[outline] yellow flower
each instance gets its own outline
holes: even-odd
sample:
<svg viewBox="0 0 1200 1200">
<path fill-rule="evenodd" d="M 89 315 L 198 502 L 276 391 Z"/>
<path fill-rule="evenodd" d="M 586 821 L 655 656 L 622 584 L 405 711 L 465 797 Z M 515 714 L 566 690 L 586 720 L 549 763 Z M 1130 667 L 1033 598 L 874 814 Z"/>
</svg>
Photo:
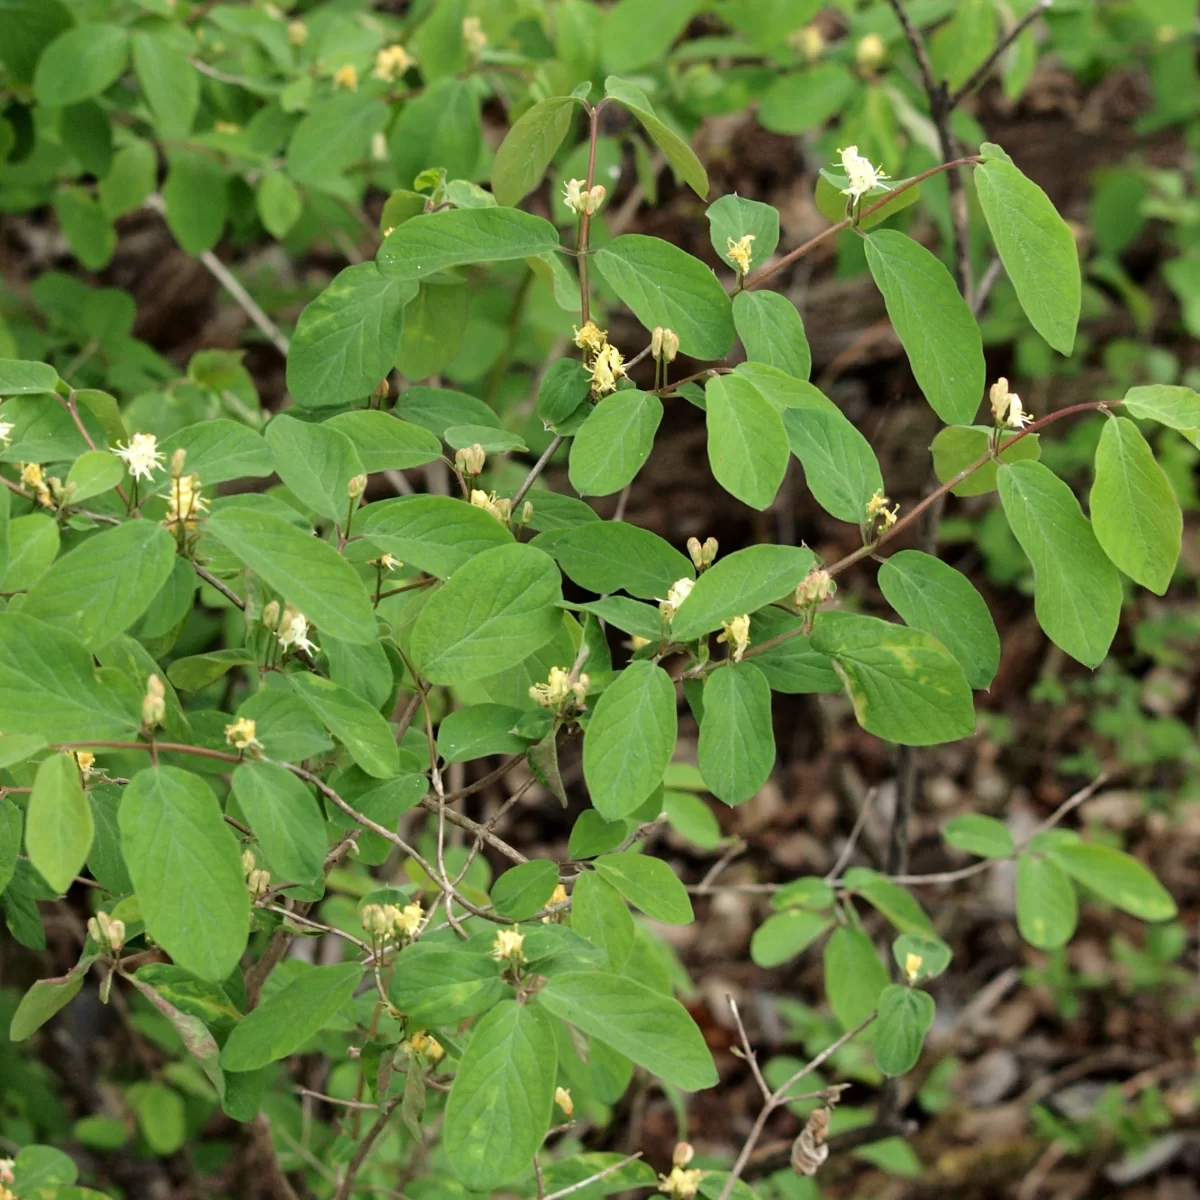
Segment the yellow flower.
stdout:
<svg viewBox="0 0 1200 1200">
<path fill-rule="evenodd" d="M 224 730 L 226 741 L 239 750 L 254 749 L 261 749 L 261 744 L 256 737 L 256 720 L 239 716 L 233 723 L 226 725 Z"/>
<path fill-rule="evenodd" d="M 309 34 L 308 28 L 304 22 L 300 21 L 294 21 L 289 23 L 287 30 L 287 37 L 290 44 L 296 47 L 301 47 L 307 42 Z"/>
<path fill-rule="evenodd" d="M 6 447 L 10 444 L 12 432 L 14 428 L 14 424 L 6 421 L 0 421 L 0 444 Z"/>
<path fill-rule="evenodd" d="M 419 1031 L 410 1038 L 409 1044 L 413 1053 L 421 1056 L 431 1063 L 435 1063 L 443 1057 L 445 1052 L 440 1043 L 431 1035 L 424 1031 Z"/>
<path fill-rule="evenodd" d="M 375 77 L 385 82 L 391 82 L 403 75 L 416 64 L 416 59 L 410 55 L 403 45 L 396 43 L 383 48 L 376 55 L 374 73 Z"/>
<path fill-rule="evenodd" d="M 336 71 L 333 76 L 333 82 L 335 90 L 342 88 L 353 91 L 357 91 L 358 81 L 358 73 L 356 67 L 352 64 L 345 64 Z"/>
<path fill-rule="evenodd" d="M 483 31 L 480 18 L 475 16 L 463 18 L 462 27 L 463 37 L 470 55 L 474 58 L 478 58 L 482 53 L 489 40 Z"/>
<path fill-rule="evenodd" d="M 1007 379 L 1001 376 L 989 390 L 989 397 L 995 422 L 998 428 L 1020 429 L 1033 422 L 1033 414 L 1025 412 L 1019 395 L 1009 391 Z"/>
<path fill-rule="evenodd" d="M 906 978 L 910 984 L 915 982 L 923 964 L 923 957 L 914 953 L 910 952 L 906 954 L 904 966 L 904 973 Z"/>
<path fill-rule="evenodd" d="M 200 480 L 194 475 L 184 475 L 173 478 L 169 492 L 165 494 L 168 501 L 168 509 L 165 519 L 166 526 L 171 529 L 181 524 L 188 530 L 195 528 L 195 517 L 209 508 L 208 501 L 202 497 Z"/>
<path fill-rule="evenodd" d="M 95 762 L 95 754 L 86 750 L 78 750 L 72 752 L 79 770 L 84 778 L 89 777 L 93 770 Z"/>
<path fill-rule="evenodd" d="M 607 343 L 607 331 L 602 330 L 593 322 L 589 319 L 582 328 L 575 327 L 574 344 L 579 348 L 588 350 L 594 355 L 599 353 Z"/>
<path fill-rule="evenodd" d="M 876 33 L 869 33 L 858 41 L 855 50 L 855 56 L 858 66 L 867 71 L 872 71 L 883 62 L 886 57 L 886 46 L 881 37 Z"/>
<path fill-rule="evenodd" d="M 563 200 L 567 207 L 579 215 L 594 215 L 602 204 L 606 194 L 606 189 L 598 184 L 588 189 L 584 180 L 573 178 L 565 184 Z"/>
<path fill-rule="evenodd" d="M 866 194 L 872 190 L 888 177 L 881 169 L 876 168 L 865 158 L 858 154 L 857 146 L 853 145 L 839 151 L 842 167 L 848 178 L 848 186 L 842 190 L 841 194 L 850 196 L 852 201 L 856 203 Z"/>
<path fill-rule="evenodd" d="M 23 463 L 21 467 L 20 479 L 22 484 L 39 490 L 45 486 L 43 470 L 40 464 L 34 463 Z"/>
<path fill-rule="evenodd" d="M 722 633 L 717 636 L 718 643 L 728 643 L 731 647 L 731 657 L 735 663 L 741 662 L 746 650 L 750 643 L 750 619 L 747 613 L 722 623 Z"/>
<path fill-rule="evenodd" d="M 473 489 L 470 495 L 470 502 L 472 506 L 480 508 L 489 513 L 498 521 L 505 525 L 509 524 L 511 517 L 511 500 L 507 498 L 499 498 L 495 492 L 487 493 L 479 489 Z"/>
<path fill-rule="evenodd" d="M 707 1172 L 700 1170 L 690 1170 L 676 1164 L 668 1177 L 659 1175 L 660 1181 L 658 1191 L 666 1194 L 676 1200 L 692 1200 L 698 1193 L 700 1184 Z"/>
<path fill-rule="evenodd" d="M 659 601 L 660 611 L 670 619 L 687 597 L 694 586 L 694 580 L 684 577 L 675 582 L 669 590 L 666 599 Z"/>
<path fill-rule="evenodd" d="M 506 961 L 518 963 L 524 959 L 522 951 L 524 936 L 517 925 L 510 928 L 504 928 L 497 931 L 491 952 L 491 957 L 499 962 Z"/>
<path fill-rule="evenodd" d="M 623 356 L 615 346 L 605 343 L 596 356 L 591 368 L 593 394 L 602 396 L 615 390 L 618 379 L 626 374 Z"/>
<path fill-rule="evenodd" d="M 752 249 L 750 244 L 756 239 L 755 235 L 747 234 L 736 242 L 731 238 L 727 238 L 727 257 L 733 261 L 740 275 L 744 276 L 749 273 L 752 257 Z"/>
<path fill-rule="evenodd" d="M 569 1120 L 573 1116 L 574 1110 L 574 1103 L 569 1090 L 560 1086 L 556 1088 L 553 1099 Z"/>
<path fill-rule="evenodd" d="M 147 680 L 146 692 L 142 704 L 142 724 L 147 729 L 153 729 L 164 722 L 165 714 L 165 689 L 161 678 L 156 674 L 151 674 Z"/>
<path fill-rule="evenodd" d="M 6 1185 L 15 1182 L 14 1168 L 15 1166 L 15 1160 L 11 1158 L 0 1158 L 0 1184 Z"/>
<path fill-rule="evenodd" d="M 289 606 L 284 611 L 277 637 L 280 646 L 285 652 L 293 648 L 299 649 L 310 656 L 317 650 L 316 645 L 308 638 L 309 624 L 305 615 Z"/>
<path fill-rule="evenodd" d="M 872 521 L 877 518 L 882 522 L 882 527 L 886 530 L 895 524 L 899 510 L 899 505 L 894 506 L 890 511 L 887 506 L 890 502 L 889 498 L 880 490 L 876 490 L 866 507 L 867 520 Z"/>
<path fill-rule="evenodd" d="M 397 911 L 394 921 L 395 932 L 405 937 L 412 938 L 419 930 L 424 917 L 424 912 L 420 903 L 414 902 Z"/>
<path fill-rule="evenodd" d="M 389 553 L 386 553 L 376 560 L 371 561 L 389 572 L 402 568 L 404 565 L 403 561 L 396 558 Z"/>
<path fill-rule="evenodd" d="M 569 670 L 555 666 L 550 669 L 547 683 L 532 685 L 527 692 L 533 700 L 545 708 L 559 708 L 568 700 L 573 698 L 578 707 L 584 704 L 590 680 L 586 674 L 581 674 L 577 682 L 571 683 Z"/>
<path fill-rule="evenodd" d="M 557 905 L 564 904 L 568 898 L 564 885 L 560 882 L 556 886 L 551 896 L 547 902 L 547 907 L 552 908 Z M 543 923 L 548 924 L 561 919 L 564 913 L 551 913 L 542 918 Z"/>
</svg>

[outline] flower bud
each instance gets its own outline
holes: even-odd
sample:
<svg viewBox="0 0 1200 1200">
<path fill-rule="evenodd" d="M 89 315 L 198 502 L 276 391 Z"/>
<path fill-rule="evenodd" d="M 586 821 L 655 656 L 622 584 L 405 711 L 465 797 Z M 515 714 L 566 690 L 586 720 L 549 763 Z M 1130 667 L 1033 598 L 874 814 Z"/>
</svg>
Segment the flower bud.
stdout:
<svg viewBox="0 0 1200 1200">
<path fill-rule="evenodd" d="M 527 525 L 532 518 L 534 511 L 533 503 L 527 500 L 523 504 L 520 517 L 520 524 L 523 526 Z"/>
<path fill-rule="evenodd" d="M 825 49 L 826 41 L 821 29 L 815 25 L 808 25 L 790 34 L 787 39 L 789 45 L 810 62 L 815 62 L 821 57 Z"/>
<path fill-rule="evenodd" d="M 674 1149 L 672 1159 L 673 1166 L 682 1167 L 688 1166 L 694 1156 L 694 1148 L 688 1142 L 679 1142 Z"/>
<path fill-rule="evenodd" d="M 160 677 L 152 674 L 148 677 L 146 691 L 142 704 L 142 724 L 147 729 L 153 729 L 162 723 L 165 717 L 165 691 L 163 683 Z"/>
<path fill-rule="evenodd" d="M 271 877 L 270 872 L 264 869 L 254 869 L 247 878 L 247 885 L 252 896 L 257 899 L 262 896 L 269 890 Z"/>
<path fill-rule="evenodd" d="M 87 932 L 106 953 L 117 954 L 123 946 L 126 934 L 126 929 L 123 921 L 113 918 L 106 912 L 101 911 L 87 921 Z"/>
<path fill-rule="evenodd" d="M 247 848 L 243 853 L 241 857 L 241 863 L 244 876 L 248 876 L 257 867 L 257 861 L 253 850 Z"/>
<path fill-rule="evenodd" d="M 880 65 L 886 57 L 886 46 L 881 37 L 876 33 L 869 33 L 859 40 L 855 49 L 855 56 L 858 66 L 865 71 L 872 71 Z"/>
<path fill-rule="evenodd" d="M 365 905 L 360 914 L 360 920 L 363 928 L 374 937 L 381 938 L 386 937 L 391 931 L 393 924 L 392 914 L 388 912 L 388 908 L 393 906 L 385 906 L 377 904 Z"/>
<path fill-rule="evenodd" d="M 361 498 L 366 489 L 368 480 L 366 474 L 359 474 L 352 477 L 349 481 L 347 487 L 347 494 L 349 499 L 356 500 Z"/>
<path fill-rule="evenodd" d="M 390 385 L 388 377 L 384 377 L 376 386 L 373 390 L 372 395 L 372 400 L 377 407 L 383 402 L 382 401 L 388 398 L 390 394 Z"/>
<path fill-rule="evenodd" d="M 817 568 L 812 570 L 798 586 L 795 597 L 796 606 L 801 609 L 813 607 L 825 601 L 836 591 L 836 585 L 827 570 Z"/>
<path fill-rule="evenodd" d="M 72 753 L 82 777 L 86 779 L 92 774 L 95 762 L 95 753 L 85 750 L 77 750 Z"/>
<path fill-rule="evenodd" d="M 186 458 L 186 449 L 180 446 L 172 455 L 170 465 L 171 469 L 171 473 L 174 478 L 179 478 L 182 474 Z"/>
<path fill-rule="evenodd" d="M 697 570 L 701 569 L 703 562 L 702 556 L 703 552 L 702 545 L 700 541 L 697 537 L 693 536 L 688 538 L 686 545 L 690 557 Z"/>
<path fill-rule="evenodd" d="M 15 1160 L 8 1158 L 2 1158 L 0 1161 L 0 1185 L 9 1185 L 15 1182 L 15 1176 L 14 1172 Z"/>
<path fill-rule="evenodd" d="M 431 1063 L 437 1063 L 444 1055 L 445 1051 L 437 1039 L 425 1031 L 419 1031 L 411 1036 L 409 1046 L 413 1053 L 422 1057 Z"/>
<path fill-rule="evenodd" d="M 554 1095 L 554 1101 L 568 1119 L 573 1118 L 574 1108 L 574 1103 L 569 1090 L 560 1086 L 556 1088 Z"/>
<path fill-rule="evenodd" d="M 273 631 L 277 630 L 281 611 L 279 601 L 273 600 L 264 607 L 262 615 L 262 623 L 266 629 Z"/>
<path fill-rule="evenodd" d="M 459 471 L 463 474 L 470 477 L 476 477 L 482 473 L 486 460 L 486 454 L 481 444 L 476 443 L 471 446 L 457 450 L 455 456 L 455 463 Z"/>
<path fill-rule="evenodd" d="M 287 30 L 287 34 L 288 42 L 293 46 L 298 47 L 302 46 L 308 41 L 309 31 L 306 25 L 303 21 L 294 21 L 289 23 Z"/>
</svg>

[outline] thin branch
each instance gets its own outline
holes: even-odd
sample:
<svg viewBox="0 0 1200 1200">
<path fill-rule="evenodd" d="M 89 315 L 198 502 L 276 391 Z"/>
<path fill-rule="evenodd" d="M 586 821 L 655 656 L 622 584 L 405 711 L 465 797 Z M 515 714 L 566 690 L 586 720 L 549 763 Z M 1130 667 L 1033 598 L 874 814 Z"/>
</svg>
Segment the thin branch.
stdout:
<svg viewBox="0 0 1200 1200">
<path fill-rule="evenodd" d="M 245 601 L 216 576 L 193 560 L 192 565 L 196 574 L 233 604 L 240 609 L 245 609 Z"/>
<path fill-rule="evenodd" d="M 369 1154 L 375 1142 L 384 1130 L 394 1110 L 402 1101 L 403 1097 L 395 1097 L 387 1102 L 357 1148 L 347 1167 L 346 1173 L 341 1182 L 336 1193 L 335 1200 L 348 1200 L 352 1194 L 356 1177 Z"/>
<path fill-rule="evenodd" d="M 828 881 L 832 881 L 838 878 L 852 856 L 857 843 L 878 793 L 878 788 L 871 788 L 865 796 L 850 835 L 847 841 L 834 865 L 824 878 Z"/>
<path fill-rule="evenodd" d="M 763 1096 L 765 1102 L 770 1103 L 772 1093 L 762 1074 L 757 1061 L 757 1057 L 751 1044 L 742 1019 L 737 1003 L 731 994 L 727 994 L 726 998 L 735 1022 L 741 1043 L 744 1057 Z"/>
<path fill-rule="evenodd" d="M 574 1184 L 547 1195 L 543 1200 L 561 1200 L 617 1172 L 642 1157 L 643 1152 L 639 1151 Z"/>
<path fill-rule="evenodd" d="M 379 1106 L 375 1104 L 365 1103 L 337 1098 L 299 1085 L 294 1090 L 296 1094 L 313 1098 L 332 1105 L 354 1110 L 369 1111 L 378 1111 Z"/>
<path fill-rule="evenodd" d="M 1053 5 L 1053 0 L 1040 0 L 1000 39 L 995 47 L 985 60 L 957 90 L 947 98 L 948 109 L 953 110 L 980 85 L 984 82 L 999 59 L 1026 28 Z"/>
<path fill-rule="evenodd" d="M 555 435 L 541 456 L 536 462 L 512 499 L 511 504 L 512 511 L 516 512 L 533 484 L 540 475 L 554 454 L 562 444 L 564 440 L 563 435 Z"/>
</svg>

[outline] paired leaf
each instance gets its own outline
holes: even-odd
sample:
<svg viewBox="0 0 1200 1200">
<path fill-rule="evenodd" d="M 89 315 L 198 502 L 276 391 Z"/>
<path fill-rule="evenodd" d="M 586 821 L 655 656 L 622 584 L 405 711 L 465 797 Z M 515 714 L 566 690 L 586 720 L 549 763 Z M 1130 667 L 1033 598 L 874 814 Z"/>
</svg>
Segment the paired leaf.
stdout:
<svg viewBox="0 0 1200 1200">
<path fill-rule="evenodd" d="M 635 117 L 663 153 L 677 175 L 702 199 L 708 194 L 709 186 L 705 169 L 688 144 L 656 115 L 650 102 L 641 88 L 611 74 L 605 81 L 605 95 L 617 101 Z"/>
<path fill-rule="evenodd" d="M 30 860 L 50 886 L 58 893 L 65 893 L 87 859 L 94 833 L 92 812 L 82 787 L 79 768 L 72 756 L 64 753 L 52 753 L 39 764 L 26 814 L 25 843 Z"/>
<path fill-rule="evenodd" d="M 941 483 L 947 483 L 964 470 L 987 456 L 987 461 L 950 490 L 953 495 L 961 497 L 980 495 L 996 489 L 999 466 L 989 449 L 994 430 L 990 427 L 978 426 L 949 426 L 938 432 L 931 445 L 935 475 Z M 1000 460 L 1005 463 L 1038 459 L 1041 453 L 1039 434 L 1026 434 L 1000 453 Z"/>
<path fill-rule="evenodd" d="M 800 314 L 793 303 L 781 294 L 765 289 L 739 292 L 733 299 L 733 318 L 736 331 L 744 346 L 748 360 L 776 368 L 801 380 L 808 380 L 811 369 L 811 353 Z"/>
<path fill-rule="evenodd" d="M 1052 850 L 1050 857 L 1073 878 L 1124 911 L 1143 920 L 1155 922 L 1169 920 L 1177 915 L 1177 905 L 1171 896 L 1148 869 L 1132 856 L 1109 846 L 1079 842 L 1059 845 Z"/>
<path fill-rule="evenodd" d="M 488 550 L 513 544 L 513 538 L 507 527 L 483 510 L 450 497 L 420 495 L 387 500 L 369 505 L 361 511 L 355 527 L 383 550 L 429 574 L 445 580 L 476 556 Z"/>
<path fill-rule="evenodd" d="M 377 709 L 352 691 L 318 675 L 296 672 L 288 677 L 291 686 L 331 733 L 344 744 L 352 759 L 368 774 L 375 778 L 389 778 L 397 774 L 399 767 L 397 749 L 390 726 Z"/>
<path fill-rule="evenodd" d="M 571 484 L 580 495 L 608 495 L 620 490 L 634 478 L 648 459 L 663 413 L 662 403 L 656 395 L 635 390 L 622 390 L 608 397 L 592 408 L 574 436 L 570 450 L 569 477 Z"/>
<path fill-rule="evenodd" d="M 773 503 L 786 471 L 788 459 L 787 433 L 778 411 L 747 380 L 731 375 L 712 378 L 705 389 L 708 456 L 714 477 L 729 493 L 760 512 Z"/>
<path fill-rule="evenodd" d="M 942 830 L 942 837 L 949 846 L 986 858 L 1007 858 L 1015 854 L 1015 842 L 1007 826 L 995 818 L 979 814 L 965 814 L 948 822 Z"/>
<path fill-rule="evenodd" d="M 273 763 L 262 761 L 249 761 L 237 767 L 232 776 L 233 792 L 261 847 L 276 883 L 289 882 L 313 885 L 322 879 L 327 839 L 324 820 L 315 800 L 305 785 L 289 771 Z"/>
<path fill-rule="evenodd" d="M 1017 921 L 1020 934 L 1028 943 L 1039 949 L 1051 950 L 1063 946 L 1074 933 L 1078 919 L 1078 905 L 1075 890 L 1063 868 L 1052 858 L 1030 853 L 1018 855 L 1016 884 Z"/>
<path fill-rule="evenodd" d="M 607 880 L 629 901 L 652 918 L 668 924 L 690 924 L 695 918 L 686 888 L 668 864 L 661 859 L 635 852 L 602 855 L 593 860 L 596 871 Z"/>
<path fill-rule="evenodd" d="M 274 455 L 276 470 L 283 482 L 306 507 L 343 527 L 350 509 L 348 486 L 351 479 L 365 471 L 350 437 L 327 425 L 300 421 L 285 414 L 278 414 L 267 426 L 264 437 Z"/>
<path fill-rule="evenodd" d="M 556 96 L 537 102 L 512 125 L 496 153 L 492 171 L 492 185 L 498 204 L 506 206 L 515 205 L 538 184 L 570 128 L 577 100 L 572 97 Z"/>
<path fill-rule="evenodd" d="M 698 748 L 699 767 L 705 783 L 717 798 L 730 805 L 737 805 L 754 796 L 769 777 L 775 763 L 775 745 L 771 716 L 771 689 L 763 673 L 750 662 L 728 666 L 713 672 L 705 681 Z"/>
<path fill-rule="evenodd" d="M 823 959 L 826 994 L 833 1012 L 844 1029 L 849 1030 L 864 1021 L 877 1007 L 880 995 L 888 984 L 887 971 L 879 958 L 869 937 L 859 929 L 840 925 L 825 944 Z"/>
<path fill-rule="evenodd" d="M 934 1021 L 935 1005 L 931 996 L 925 991 L 892 983 L 882 993 L 879 1000 L 879 1011 L 874 1030 L 873 1047 L 876 1061 L 885 1074 L 892 1076 L 905 1074 L 915 1066 L 920 1054 L 925 1036 Z"/>
<path fill-rule="evenodd" d="M 442 454 L 438 438 L 420 426 L 398 419 L 390 414 L 375 410 L 356 410 L 331 417 L 323 424 L 347 436 L 353 444 L 364 471 L 372 473 L 388 470 L 403 470 L 435 461 Z"/>
<path fill-rule="evenodd" d="M 568 531 L 556 539 L 551 548 L 563 571 L 573 582 L 590 591 L 603 594 L 623 589 L 634 596 L 649 599 L 665 597 L 673 583 L 682 578 L 692 579 L 696 575 L 691 561 L 651 531 L 623 522 L 601 522 L 597 521 Z M 655 629 L 657 633 L 657 616 L 655 612 Z"/>
</svg>

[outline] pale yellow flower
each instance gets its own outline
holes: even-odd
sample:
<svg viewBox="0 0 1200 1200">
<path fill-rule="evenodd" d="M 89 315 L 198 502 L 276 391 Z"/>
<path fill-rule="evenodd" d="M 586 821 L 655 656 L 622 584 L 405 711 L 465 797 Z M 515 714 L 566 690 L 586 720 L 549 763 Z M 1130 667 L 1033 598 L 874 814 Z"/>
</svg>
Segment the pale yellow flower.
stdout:
<svg viewBox="0 0 1200 1200">
<path fill-rule="evenodd" d="M 511 500 L 507 498 L 500 498 L 495 492 L 487 493 L 479 489 L 473 489 L 470 495 L 470 502 L 472 506 L 480 508 L 489 513 L 498 521 L 505 525 L 509 524 L 511 517 Z"/>
<path fill-rule="evenodd" d="M 672 584 L 665 599 L 659 601 L 660 610 L 670 619 L 687 597 L 694 586 L 694 580 L 684 577 Z"/>
<path fill-rule="evenodd" d="M 872 521 L 877 518 L 881 521 L 885 530 L 895 524 L 899 510 L 899 504 L 889 510 L 887 506 L 890 502 L 889 498 L 880 490 L 876 490 L 866 507 L 866 513 L 868 520 Z"/>
<path fill-rule="evenodd" d="M 85 750 L 78 750 L 72 752 L 79 770 L 85 779 L 89 777 L 93 771 L 95 762 L 95 753 Z"/>
<path fill-rule="evenodd" d="M 1019 395 L 1009 391 L 1007 379 L 1001 376 L 988 392 L 994 419 L 997 427 L 1003 428 L 1020 429 L 1033 422 L 1033 414 L 1025 412 Z"/>
<path fill-rule="evenodd" d="M 563 1112 L 565 1116 L 569 1119 L 573 1117 L 574 1109 L 574 1102 L 569 1090 L 560 1086 L 556 1088 L 554 1095 L 554 1101 Z"/>
<path fill-rule="evenodd" d="M 869 161 L 858 153 L 857 146 L 853 145 L 839 151 L 842 167 L 848 178 L 848 186 L 842 190 L 841 194 L 850 196 L 852 201 L 856 203 L 888 177 L 882 169 L 873 167 Z"/>
<path fill-rule="evenodd" d="M 607 343 L 607 331 L 602 330 L 593 322 L 589 319 L 582 328 L 574 327 L 574 344 L 579 348 L 588 350 L 594 355 L 599 353 Z"/>
<path fill-rule="evenodd" d="M 882 63 L 886 57 L 886 46 L 882 38 L 876 33 L 871 32 L 858 41 L 855 50 L 855 56 L 858 66 L 867 71 L 872 71 Z"/>
<path fill-rule="evenodd" d="M 195 518 L 209 507 L 208 501 L 202 497 L 200 480 L 194 475 L 184 475 L 173 478 L 169 490 L 165 495 L 168 501 L 168 509 L 165 519 L 166 526 L 171 529 L 181 524 L 187 529 L 193 529 L 195 525 Z"/>
<path fill-rule="evenodd" d="M 424 1031 L 419 1031 L 410 1038 L 409 1044 L 413 1053 L 421 1056 L 431 1063 L 435 1063 L 443 1057 L 445 1052 L 443 1048 L 436 1038 Z"/>
<path fill-rule="evenodd" d="M 290 22 L 287 28 L 287 37 L 290 44 L 296 47 L 301 47 L 308 41 L 309 31 L 305 23 L 299 20 Z"/>
<path fill-rule="evenodd" d="M 310 625 L 304 614 L 288 606 L 284 612 L 277 636 L 278 643 L 285 652 L 293 648 L 299 649 L 310 656 L 318 649 L 308 636 Z"/>
<path fill-rule="evenodd" d="M 239 716 L 234 722 L 225 726 L 225 740 L 239 750 L 261 749 L 261 744 L 256 737 L 256 720 Z"/>
<path fill-rule="evenodd" d="M 481 18 L 475 16 L 463 18 L 462 27 L 463 39 L 472 58 L 479 58 L 487 44 L 488 39 L 482 28 Z"/>
<path fill-rule="evenodd" d="M 750 618 L 748 614 L 744 614 L 722 623 L 722 631 L 717 638 L 718 643 L 728 643 L 731 648 L 731 657 L 735 663 L 740 663 L 750 643 Z"/>
<path fill-rule="evenodd" d="M 588 189 L 584 180 L 572 178 L 565 184 L 563 200 L 566 206 L 579 215 L 594 215 L 601 206 L 606 195 L 606 189 L 598 184 Z"/>
<path fill-rule="evenodd" d="M 455 455 L 455 463 L 461 473 L 470 476 L 477 476 L 482 473 L 486 462 L 486 452 L 481 444 L 476 443 L 469 447 L 460 448 Z"/>
<path fill-rule="evenodd" d="M 11 443 L 11 438 L 12 432 L 15 427 L 13 423 L 5 421 L 0 421 L 0 444 L 6 447 Z"/>
<path fill-rule="evenodd" d="M 595 396 L 602 396 L 615 390 L 619 379 L 626 374 L 623 356 L 615 346 L 606 343 L 597 354 L 591 367 L 592 389 Z"/>
<path fill-rule="evenodd" d="M 798 608 L 812 607 L 828 599 L 836 591 L 836 586 L 828 571 L 815 567 L 796 589 L 795 602 Z"/>
<path fill-rule="evenodd" d="M 808 25 L 792 32 L 787 38 L 788 44 L 810 62 L 814 62 L 820 58 L 825 48 L 826 40 L 820 28 L 814 25 Z"/>
<path fill-rule="evenodd" d="M 923 964 L 923 957 L 914 953 L 910 952 L 906 954 L 904 966 L 904 973 L 906 978 L 910 984 L 915 982 Z"/>
<path fill-rule="evenodd" d="M 573 699 L 576 705 L 580 706 L 584 704 L 590 680 L 586 674 L 581 674 L 576 682 L 572 683 L 569 671 L 563 668 L 555 666 L 550 669 L 547 682 L 533 685 L 527 690 L 530 697 L 541 706 L 551 709 L 561 707 L 568 699 Z"/>
<path fill-rule="evenodd" d="M 334 89 L 344 89 L 357 92 L 358 82 L 358 75 L 357 68 L 352 64 L 345 64 L 336 71 L 333 76 Z"/>
<path fill-rule="evenodd" d="M 679 337 L 672 329 L 659 326 L 652 331 L 651 355 L 655 359 L 670 363 L 674 361 L 679 351 Z"/>
<path fill-rule="evenodd" d="M 146 690 L 142 704 L 142 724 L 147 729 L 153 729 L 164 722 L 166 709 L 165 702 L 165 689 L 161 677 L 156 674 L 148 675 Z"/>
<path fill-rule="evenodd" d="M 523 948 L 524 935 L 516 925 L 510 928 L 504 928 L 497 931 L 491 952 L 491 957 L 497 961 L 506 961 L 519 963 L 523 958 Z"/>
<path fill-rule="evenodd" d="M 660 1176 L 658 1191 L 666 1194 L 676 1200 L 692 1200 L 697 1196 L 700 1185 L 706 1173 L 701 1170 L 686 1169 L 682 1166 L 675 1165 L 669 1176 Z"/>
<path fill-rule="evenodd" d="M 395 917 L 399 915 L 395 905 L 389 905 L 370 904 L 364 906 L 360 914 L 360 922 L 364 930 L 376 938 L 386 938 L 391 932 L 394 926 Z"/>
<path fill-rule="evenodd" d="M 125 464 L 129 472 L 135 479 L 140 478 L 150 481 L 153 472 L 161 469 L 165 464 L 165 458 L 158 449 L 157 439 L 153 434 L 135 433 L 126 446 L 116 445 L 113 451 Z"/>
<path fill-rule="evenodd" d="M 733 261 L 739 274 L 743 276 L 749 273 L 752 257 L 752 250 L 751 243 L 756 239 L 755 235 L 747 234 L 737 241 L 732 238 L 727 238 L 727 257 Z"/>
<path fill-rule="evenodd" d="M 416 60 L 403 45 L 396 43 L 380 49 L 376 55 L 374 73 L 375 77 L 385 82 L 391 82 L 403 75 L 416 64 Z"/>
<path fill-rule="evenodd" d="M 414 902 L 399 910 L 394 918 L 394 927 L 396 932 L 404 937 L 411 938 L 418 932 L 425 915 L 420 903 Z"/>
</svg>

